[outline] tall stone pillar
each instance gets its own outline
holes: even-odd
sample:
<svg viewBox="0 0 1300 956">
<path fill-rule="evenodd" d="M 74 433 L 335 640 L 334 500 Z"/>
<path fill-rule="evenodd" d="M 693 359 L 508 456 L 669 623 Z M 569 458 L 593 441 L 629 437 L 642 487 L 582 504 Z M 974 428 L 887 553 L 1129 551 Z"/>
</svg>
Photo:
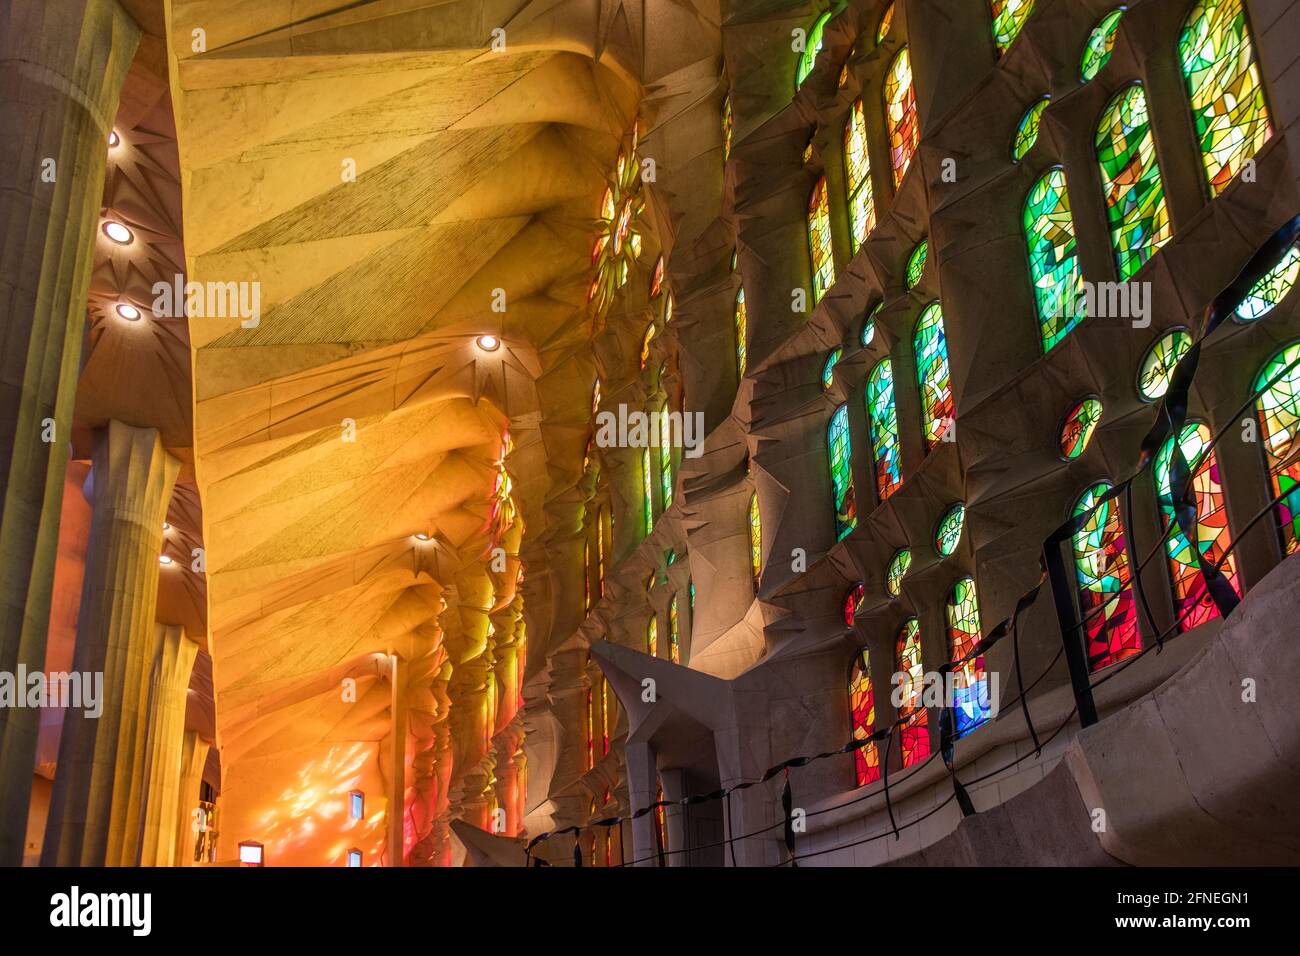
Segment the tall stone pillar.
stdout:
<svg viewBox="0 0 1300 956">
<path fill-rule="evenodd" d="M 642 742 L 630 742 L 625 745 L 624 756 L 627 774 L 629 802 L 633 812 L 649 806 L 656 800 L 658 787 L 655 755 L 650 745 Z M 655 831 L 655 810 L 631 821 L 633 853 L 627 861 L 636 860 L 638 866 L 659 866 Z"/>
<path fill-rule="evenodd" d="M 0 439 L 0 670 L 43 669 L 62 495 L 107 148 L 120 90 L 138 43 L 139 29 L 115 0 L 7 0 L 0 25 L 0 209 Z M 25 708 L 0 709 L 0 866 L 21 863 L 40 712 Z"/>
<path fill-rule="evenodd" d="M 82 593 L 74 666 L 77 671 L 103 674 L 102 715 L 97 719 L 85 717 L 82 710 L 70 710 L 65 719 L 42 858 L 43 865 L 103 865 L 120 862 L 121 833 L 114 839 L 113 815 L 124 826 L 130 779 L 137 769 L 135 736 L 140 727 L 139 710 L 145 671 L 143 662 L 152 645 L 163 523 L 180 463 L 162 448 L 158 430 L 112 422 L 96 436 L 89 489 L 93 514 Z"/>
<path fill-rule="evenodd" d="M 123 865 L 170 866 L 175 862 L 175 832 L 180 804 L 186 697 L 198 645 L 187 638 L 181 626 L 155 624 L 155 630 L 144 750 L 146 769 L 139 810 L 143 814 L 139 850 L 134 859 L 128 858 L 124 847 Z"/>
<path fill-rule="evenodd" d="M 180 750 L 178 803 L 174 826 L 174 849 L 173 864 L 177 866 L 193 866 L 193 854 L 197 833 L 194 827 L 193 811 L 198 807 L 202 778 L 210 747 L 209 742 L 202 739 L 196 731 L 184 731 Z"/>
</svg>

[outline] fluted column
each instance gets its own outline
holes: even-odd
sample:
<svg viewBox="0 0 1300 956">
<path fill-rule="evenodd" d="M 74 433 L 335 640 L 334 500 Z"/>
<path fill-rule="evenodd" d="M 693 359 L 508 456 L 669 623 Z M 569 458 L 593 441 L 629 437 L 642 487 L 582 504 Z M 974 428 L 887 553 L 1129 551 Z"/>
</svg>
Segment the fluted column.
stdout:
<svg viewBox="0 0 1300 956">
<path fill-rule="evenodd" d="M 7 0 L 0 21 L 0 198 L 0 444 L 0 670 L 42 670 L 49 616 L 61 502 L 107 148 L 120 90 L 139 38 L 139 29 L 115 0 Z M 21 863 L 40 712 L 29 708 L 0 708 L 0 866 Z"/>
<path fill-rule="evenodd" d="M 80 710 L 69 710 L 63 730 L 42 859 L 43 864 L 100 865 L 119 862 L 123 826 L 113 827 L 114 810 L 123 823 L 130 779 L 137 770 L 135 736 L 140 727 L 139 710 L 145 671 L 142 662 L 150 649 L 154 626 L 163 522 L 180 463 L 163 449 L 157 429 L 132 427 L 115 421 L 96 435 L 91 474 L 89 480 L 93 514 L 81 600 L 74 666 L 77 671 L 103 674 L 103 715 L 88 720 Z"/>
<path fill-rule="evenodd" d="M 154 653 L 150 683 L 145 760 L 148 769 L 143 794 L 143 823 L 137 863 L 148 866 L 170 866 L 175 864 L 175 830 L 180 804 L 186 697 L 198 645 L 187 638 L 181 626 L 157 624 L 155 628 Z M 132 863 L 124 855 L 123 863 Z"/>
<path fill-rule="evenodd" d="M 193 822 L 193 811 L 198 807 L 202 778 L 211 743 L 202 739 L 196 731 L 185 731 L 181 746 L 179 768 L 179 796 L 174 825 L 174 847 L 173 864 L 177 866 L 189 866 L 193 864 L 193 851 L 197 836 Z"/>
</svg>

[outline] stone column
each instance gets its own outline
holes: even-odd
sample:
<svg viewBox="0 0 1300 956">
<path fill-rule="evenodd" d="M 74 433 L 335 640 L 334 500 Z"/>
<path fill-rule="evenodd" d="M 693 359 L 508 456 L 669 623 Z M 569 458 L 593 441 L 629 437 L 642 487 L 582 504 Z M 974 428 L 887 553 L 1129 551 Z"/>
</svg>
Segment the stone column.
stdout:
<svg viewBox="0 0 1300 956">
<path fill-rule="evenodd" d="M 79 672 L 103 673 L 102 715 L 89 720 L 81 710 L 70 710 L 65 720 L 42 859 L 44 865 L 102 865 L 119 861 L 122 835 L 112 836 L 115 810 L 122 830 L 130 778 L 135 769 L 135 735 L 144 669 L 141 662 L 149 650 L 154 626 L 163 522 L 180 463 L 162 448 L 158 430 L 112 422 L 96 436 L 89 493 L 94 508 L 82 593 L 74 667 Z"/>
<path fill-rule="evenodd" d="M 690 865 L 685 851 L 687 843 L 685 808 L 679 805 L 665 807 L 665 861 L 668 867 L 685 867 Z M 679 800 L 687 795 L 688 791 L 686 774 L 684 770 L 664 770 L 659 774 L 665 798 L 669 800 Z"/>
<path fill-rule="evenodd" d="M 5 318 L 0 334 L 0 655 L 0 670 L 15 672 L 20 664 L 36 672 L 43 667 L 62 495 L 90 277 L 109 136 L 121 86 L 135 52 L 140 31 L 115 0 L 9 0 L 0 21 L 0 151 L 0 312 Z M 39 712 L 32 708 L 0 709 L 0 865 L 20 864 L 32 781 Z"/>
<path fill-rule="evenodd" d="M 202 778 L 210 747 L 209 742 L 202 739 L 196 731 L 186 731 L 183 736 L 180 752 L 178 802 L 174 825 L 174 849 L 173 864 L 177 866 L 193 866 L 193 851 L 197 834 L 194 828 L 193 812 L 198 805 Z"/>
<path fill-rule="evenodd" d="M 390 654 L 390 707 L 391 719 L 390 732 L 385 742 L 389 771 L 387 831 L 388 862 L 391 867 L 405 866 L 404 844 L 405 802 L 406 780 L 405 775 L 408 707 L 406 693 L 406 665 L 394 654 Z"/>
<path fill-rule="evenodd" d="M 624 757 L 627 773 L 629 800 L 631 811 L 641 810 L 655 801 L 657 794 L 657 783 L 656 758 L 650 745 L 642 742 L 630 742 L 625 745 Z M 655 834 L 655 810 L 631 821 L 633 853 L 627 857 L 628 862 L 635 860 L 639 866 L 658 866 L 657 846 Z"/>
<path fill-rule="evenodd" d="M 124 848 L 122 865 L 174 866 L 175 832 L 180 804 L 186 697 L 198 645 L 188 639 L 181 626 L 155 624 L 153 656 L 150 678 L 145 745 L 145 772 L 138 812 L 143 814 L 138 852 L 132 860 Z M 133 799 L 138 788 L 133 786 Z"/>
</svg>

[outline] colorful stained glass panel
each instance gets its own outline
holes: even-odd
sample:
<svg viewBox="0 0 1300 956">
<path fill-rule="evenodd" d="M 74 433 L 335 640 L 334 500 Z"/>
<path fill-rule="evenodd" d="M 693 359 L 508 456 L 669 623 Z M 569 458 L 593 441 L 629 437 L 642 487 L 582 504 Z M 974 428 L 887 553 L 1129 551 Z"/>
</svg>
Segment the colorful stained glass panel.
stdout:
<svg viewBox="0 0 1300 956">
<path fill-rule="evenodd" d="M 748 516 L 748 525 L 750 544 L 751 570 L 756 589 L 760 578 L 762 557 L 761 534 L 761 521 L 758 502 L 756 493 L 751 495 Z"/>
<path fill-rule="evenodd" d="M 887 568 L 886 587 L 889 594 L 896 597 L 901 594 L 901 582 L 909 569 L 912 561 L 912 555 L 910 549 L 904 548 L 895 553 Z"/>
<path fill-rule="evenodd" d="M 906 269 L 906 282 L 909 289 L 913 288 L 919 283 L 925 268 L 928 251 L 928 239 L 923 238 L 913 250 L 909 257 Z"/>
<path fill-rule="evenodd" d="M 918 620 L 914 616 L 905 623 L 898 637 L 896 646 L 897 672 L 905 675 L 898 714 L 900 718 L 909 718 L 900 727 L 899 733 L 902 756 L 902 764 L 905 768 L 924 761 L 930 754 L 927 711 L 922 704 L 922 695 L 924 676 Z"/>
<path fill-rule="evenodd" d="M 1271 312 L 1291 290 L 1300 274 L 1300 247 L 1291 246 L 1275 266 L 1252 287 L 1238 307 L 1236 314 L 1237 318 L 1244 322 L 1256 321 Z"/>
<path fill-rule="evenodd" d="M 961 537 L 964 526 L 964 504 L 959 502 L 954 504 L 948 509 L 940 520 L 936 529 L 935 540 L 936 549 L 939 555 L 945 557 L 954 553 Z"/>
<path fill-rule="evenodd" d="M 843 540 L 857 525 L 856 505 L 852 467 L 852 460 L 847 404 L 838 406 L 831 419 L 827 437 L 835 511 L 836 540 Z"/>
<path fill-rule="evenodd" d="M 1254 391 L 1262 392 L 1255 401 L 1267 467 L 1272 481 L 1271 497 L 1281 497 L 1276 510 L 1284 553 L 1290 554 L 1300 551 L 1300 442 L 1296 439 L 1300 430 L 1300 343 L 1294 343 L 1274 356 L 1262 369 L 1255 382 Z"/>
<path fill-rule="evenodd" d="M 1141 84 L 1134 83 L 1113 96 L 1103 114 L 1095 140 L 1114 251 L 1121 281 L 1128 281 L 1141 267 L 1172 235 L 1172 228 L 1165 201 L 1161 175 L 1150 125 L 1145 92 Z"/>
<path fill-rule="evenodd" d="M 868 649 L 864 648 L 857 653 L 851 672 L 849 689 L 852 735 L 855 740 L 868 739 L 875 730 L 874 698 Z M 858 787 L 864 786 L 880 778 L 879 756 L 876 744 L 872 742 L 855 751 L 855 782 Z"/>
<path fill-rule="evenodd" d="M 866 405 L 869 418 L 878 497 L 882 501 L 888 498 L 902 482 L 897 413 L 890 359 L 884 359 L 878 364 L 869 377 L 865 394 Z"/>
<path fill-rule="evenodd" d="M 982 654 L 956 667 L 953 672 L 954 696 L 952 701 L 956 714 L 956 733 L 958 737 L 965 735 L 985 721 L 990 716 L 990 700 Z M 979 641 L 981 629 L 975 583 L 972 577 L 964 577 L 956 583 L 950 595 L 946 610 L 951 659 L 954 666 L 974 650 Z"/>
<path fill-rule="evenodd" d="M 1034 9 L 1035 0 L 990 0 L 993 36 L 999 55 L 1008 49 L 1017 36 Z"/>
<path fill-rule="evenodd" d="M 810 198 L 808 210 L 808 234 L 812 271 L 814 303 L 818 302 L 834 282 L 835 274 L 826 181 L 824 176 L 819 178 Z"/>
<path fill-rule="evenodd" d="M 1074 407 L 1067 417 L 1060 436 L 1060 448 L 1062 456 L 1068 460 L 1076 459 L 1084 452 L 1102 416 L 1102 403 L 1094 398 L 1087 398 Z"/>
<path fill-rule="evenodd" d="M 1141 367 L 1138 385 L 1139 394 L 1145 401 L 1155 401 L 1162 397 L 1167 391 L 1178 363 L 1191 347 L 1192 341 L 1190 334 L 1186 330 L 1175 329 L 1160 337 L 1147 352 Z"/>
<path fill-rule="evenodd" d="M 923 434 L 928 448 L 934 447 L 951 425 L 955 414 L 941 304 L 936 300 L 923 309 L 914 333 L 914 346 L 923 417 Z"/>
<path fill-rule="evenodd" d="M 736 359 L 738 374 L 742 379 L 746 371 L 747 359 L 747 317 L 744 288 L 738 290 L 735 303 L 734 316 L 734 324 L 736 340 Z"/>
<path fill-rule="evenodd" d="M 1012 159 L 1018 162 L 1026 155 L 1036 142 L 1038 136 L 1042 113 L 1050 103 L 1050 96 L 1044 96 L 1030 106 L 1018 124 L 1012 147 Z"/>
<path fill-rule="evenodd" d="M 1113 50 L 1119 22 L 1125 7 L 1120 6 L 1106 14 L 1091 32 L 1082 56 L 1080 70 L 1083 81 L 1088 81 L 1094 78 L 1107 63 Z"/>
<path fill-rule="evenodd" d="M 862 100 L 857 100 L 853 103 L 844 132 L 844 158 L 848 199 L 851 248 L 855 253 L 875 226 L 875 215 L 867 140 L 867 131 Z"/>
<path fill-rule="evenodd" d="M 1063 169 L 1056 167 L 1046 171 L 1029 191 L 1022 218 L 1043 348 L 1047 353 L 1063 340 L 1084 318 L 1083 297 L 1083 280 L 1077 253 L 1075 233 Z"/>
<path fill-rule="evenodd" d="M 1100 505 L 1072 537 L 1080 606 L 1090 670 L 1097 670 L 1136 654 L 1142 649 L 1131 587 L 1130 567 L 1123 524 L 1117 500 L 1112 499 Z M 1076 517 L 1088 513 L 1112 487 L 1103 481 L 1090 487 L 1079 500 L 1073 512 Z"/>
<path fill-rule="evenodd" d="M 796 88 L 802 85 L 815 66 L 816 59 L 823 46 L 824 38 L 824 29 L 831 16 L 831 12 L 824 12 L 814 23 L 807 33 L 804 42 L 804 48 L 799 57 L 796 72 Z"/>
<path fill-rule="evenodd" d="M 910 57 L 907 47 L 903 47 L 890 65 L 884 84 L 885 114 L 890 143 L 890 153 L 894 185 L 899 186 L 913 157 L 919 141 L 919 126 Z"/>
</svg>

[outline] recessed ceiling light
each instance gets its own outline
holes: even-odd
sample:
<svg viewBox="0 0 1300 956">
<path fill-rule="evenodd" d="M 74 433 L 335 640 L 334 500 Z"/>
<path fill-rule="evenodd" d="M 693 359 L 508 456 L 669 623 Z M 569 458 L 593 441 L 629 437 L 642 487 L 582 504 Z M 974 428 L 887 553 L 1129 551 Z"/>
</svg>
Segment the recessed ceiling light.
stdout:
<svg viewBox="0 0 1300 956">
<path fill-rule="evenodd" d="M 476 343 L 480 349 L 490 352 L 497 350 L 500 346 L 500 341 L 498 337 L 490 334 L 484 334 L 477 338 Z"/>
<path fill-rule="evenodd" d="M 165 554 L 159 556 L 159 561 L 161 565 L 169 565 L 173 563 L 173 559 L 169 556 Z"/>
<path fill-rule="evenodd" d="M 108 237 L 119 244 L 125 244 L 130 242 L 134 238 L 132 233 L 125 225 L 112 220 L 104 222 L 103 230 Z"/>
<path fill-rule="evenodd" d="M 118 146 L 120 142 L 120 138 L 116 130 L 111 130 L 109 136 L 108 141 L 109 147 L 114 147 Z"/>
<path fill-rule="evenodd" d="M 430 535 L 423 533 L 416 533 L 413 537 L 419 541 L 426 541 L 430 540 Z"/>
<path fill-rule="evenodd" d="M 162 528 L 163 532 L 170 530 L 171 527 L 169 523 L 163 521 Z"/>
<path fill-rule="evenodd" d="M 115 310 L 120 317 L 129 321 L 136 321 L 140 319 L 141 314 L 137 308 L 128 303 L 120 303 L 116 305 Z"/>
</svg>

